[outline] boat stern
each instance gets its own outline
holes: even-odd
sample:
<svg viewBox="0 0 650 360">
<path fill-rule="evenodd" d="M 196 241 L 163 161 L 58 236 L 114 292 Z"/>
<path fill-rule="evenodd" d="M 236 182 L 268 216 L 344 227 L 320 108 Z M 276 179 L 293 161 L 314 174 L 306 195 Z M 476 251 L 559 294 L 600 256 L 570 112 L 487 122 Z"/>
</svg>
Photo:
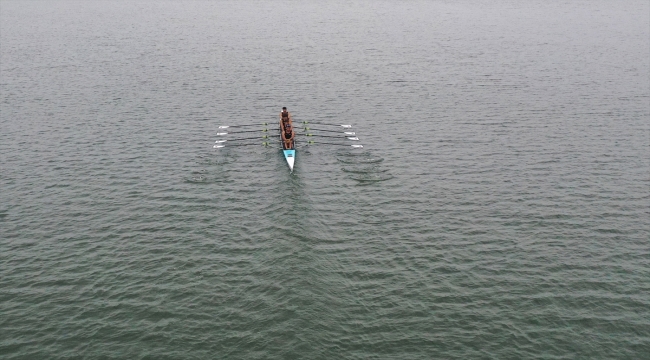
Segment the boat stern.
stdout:
<svg viewBox="0 0 650 360">
<path fill-rule="evenodd" d="M 294 164 L 295 160 L 295 150 L 283 150 L 284 156 L 286 160 L 291 171 L 293 171 Z"/>
</svg>

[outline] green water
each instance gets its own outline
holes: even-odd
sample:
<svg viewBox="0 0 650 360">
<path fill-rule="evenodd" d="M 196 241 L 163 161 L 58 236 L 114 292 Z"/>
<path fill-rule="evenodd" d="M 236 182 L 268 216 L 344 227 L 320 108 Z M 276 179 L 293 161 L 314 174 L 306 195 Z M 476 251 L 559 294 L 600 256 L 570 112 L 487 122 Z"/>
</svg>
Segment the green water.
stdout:
<svg viewBox="0 0 650 360">
<path fill-rule="evenodd" d="M 650 353 L 649 106 L 650 8 L 646 1 L 404 1 L 210 1 L 173 2 L 135 1 L 7 1 L 0 3 L 0 359 L 646 359 Z M 218 126 L 276 121 L 281 107 L 288 106 L 296 121 L 353 124 L 364 149 L 324 146 L 300 147 L 292 175 L 279 149 L 259 147 L 213 149 Z"/>
</svg>

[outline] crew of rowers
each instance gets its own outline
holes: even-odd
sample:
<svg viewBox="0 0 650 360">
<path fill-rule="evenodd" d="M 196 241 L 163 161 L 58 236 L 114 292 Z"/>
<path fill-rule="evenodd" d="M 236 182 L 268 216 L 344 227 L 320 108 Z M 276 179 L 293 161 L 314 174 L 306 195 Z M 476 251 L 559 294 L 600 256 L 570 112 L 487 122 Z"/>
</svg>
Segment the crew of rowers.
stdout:
<svg viewBox="0 0 650 360">
<path fill-rule="evenodd" d="M 280 122 L 281 136 L 283 144 L 283 148 L 286 150 L 294 148 L 293 143 L 294 145 L 294 140 L 295 134 L 293 130 L 293 126 L 292 121 L 291 114 L 288 112 L 286 107 L 283 107 L 280 115 L 281 119 Z"/>
</svg>

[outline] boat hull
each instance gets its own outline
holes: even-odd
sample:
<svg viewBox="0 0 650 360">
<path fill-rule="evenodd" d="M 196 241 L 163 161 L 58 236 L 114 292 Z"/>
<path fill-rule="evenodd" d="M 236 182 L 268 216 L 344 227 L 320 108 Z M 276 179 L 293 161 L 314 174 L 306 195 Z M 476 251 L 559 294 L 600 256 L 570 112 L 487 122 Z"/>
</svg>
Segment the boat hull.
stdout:
<svg viewBox="0 0 650 360">
<path fill-rule="evenodd" d="M 285 141 L 283 129 L 283 121 L 281 115 L 280 116 L 279 128 L 280 132 L 280 139 L 283 144 L 283 154 L 292 173 L 295 161 L 296 152 L 295 151 L 295 144 L 292 135 L 292 139 L 290 143 L 290 147 L 285 145 Z M 291 125 L 291 122 L 291 116 L 289 113 L 289 121 Z M 293 131 L 293 127 L 291 126 L 291 130 Z M 290 139 L 285 139 L 288 140 Z"/>
<path fill-rule="evenodd" d="M 284 156 L 291 171 L 293 171 L 294 164 L 295 160 L 295 154 L 296 156 L 295 150 L 291 149 L 293 150 L 283 150 Z"/>
</svg>

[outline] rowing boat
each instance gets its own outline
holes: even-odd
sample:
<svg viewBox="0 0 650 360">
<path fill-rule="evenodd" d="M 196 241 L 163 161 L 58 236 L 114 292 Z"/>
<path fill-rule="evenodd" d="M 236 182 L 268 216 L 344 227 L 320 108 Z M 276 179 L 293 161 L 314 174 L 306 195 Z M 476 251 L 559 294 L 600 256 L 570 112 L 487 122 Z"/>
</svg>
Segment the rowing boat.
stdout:
<svg viewBox="0 0 650 360">
<path fill-rule="evenodd" d="M 364 148 L 361 144 L 348 144 L 336 142 L 326 142 L 319 140 L 302 140 L 303 137 L 324 138 L 334 138 L 345 141 L 359 141 L 359 138 L 355 136 L 355 132 L 351 131 L 352 125 L 301 122 L 302 128 L 297 130 L 292 124 L 293 138 L 290 146 L 286 146 L 282 134 L 282 123 L 280 122 L 278 130 L 279 138 L 277 142 L 270 140 L 268 127 L 269 123 L 238 125 L 223 125 L 218 127 L 217 136 L 224 136 L 248 133 L 262 132 L 261 136 L 237 138 L 233 139 L 224 139 L 216 140 L 213 148 L 218 149 L 228 147 L 249 146 L 260 145 L 260 143 L 238 143 L 241 141 L 246 141 L 258 139 L 264 139 L 261 145 L 268 147 L 274 147 L 279 141 L 282 152 L 291 172 L 293 172 L 296 156 L 296 147 L 297 142 L 301 146 L 321 145 L 348 146 L 354 149 Z M 256 126 L 261 126 L 265 128 L 258 130 L 237 130 L 240 128 Z M 326 129 L 321 127 L 338 127 L 338 130 Z M 322 134 L 320 132 L 331 133 L 337 133 L 336 135 Z M 318 125 L 317 128 L 306 127 L 309 125 Z M 295 131 L 302 130 L 302 132 Z"/>
<path fill-rule="evenodd" d="M 293 125 L 291 125 L 291 132 L 293 132 L 292 138 L 293 138 L 290 142 L 290 146 L 287 147 L 282 134 L 283 132 L 282 124 L 284 124 L 281 117 L 279 125 L 279 134 L 280 138 L 283 148 L 283 153 L 291 172 L 293 171 L 294 164 L 296 155 L 295 144 L 295 133 L 293 129 Z M 289 123 L 292 124 L 291 114 L 289 116 Z"/>
</svg>

